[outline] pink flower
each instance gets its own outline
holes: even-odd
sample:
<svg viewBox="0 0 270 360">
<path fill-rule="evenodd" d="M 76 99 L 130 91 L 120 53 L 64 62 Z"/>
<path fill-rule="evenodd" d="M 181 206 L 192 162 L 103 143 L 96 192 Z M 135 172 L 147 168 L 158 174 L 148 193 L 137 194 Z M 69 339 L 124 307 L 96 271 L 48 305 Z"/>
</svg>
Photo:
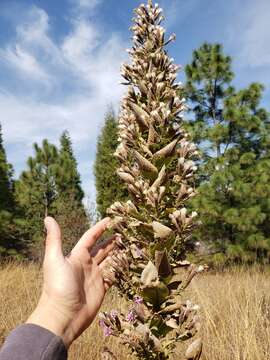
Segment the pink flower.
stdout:
<svg viewBox="0 0 270 360">
<path fill-rule="evenodd" d="M 130 309 L 126 316 L 126 320 L 131 323 L 135 322 L 137 318 L 137 315 L 135 311 L 133 310 L 135 309 L 131 309 L 131 311 Z"/>
<path fill-rule="evenodd" d="M 116 310 L 112 310 L 110 314 L 113 319 L 114 321 L 118 315 L 118 312 Z"/>
<path fill-rule="evenodd" d="M 141 296 L 135 295 L 134 298 L 134 303 L 137 304 L 142 304 L 143 302 L 143 298 L 139 297 Z"/>
<path fill-rule="evenodd" d="M 112 331 L 111 327 L 105 324 L 104 320 L 101 319 L 99 322 L 99 324 L 103 331 L 104 336 L 108 337 L 108 336 L 112 335 L 113 331 Z"/>
</svg>

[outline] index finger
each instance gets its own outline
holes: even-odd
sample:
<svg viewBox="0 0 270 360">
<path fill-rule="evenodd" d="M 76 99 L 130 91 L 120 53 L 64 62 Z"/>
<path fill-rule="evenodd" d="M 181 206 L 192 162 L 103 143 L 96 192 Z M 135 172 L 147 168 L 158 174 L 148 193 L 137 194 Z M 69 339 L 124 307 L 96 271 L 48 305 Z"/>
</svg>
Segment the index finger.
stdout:
<svg viewBox="0 0 270 360">
<path fill-rule="evenodd" d="M 107 228 L 111 220 L 109 217 L 107 217 L 100 221 L 87 231 L 84 234 L 78 242 L 75 247 L 75 248 L 82 247 L 86 248 L 89 250 L 93 247 L 96 242 L 104 232 Z"/>
</svg>

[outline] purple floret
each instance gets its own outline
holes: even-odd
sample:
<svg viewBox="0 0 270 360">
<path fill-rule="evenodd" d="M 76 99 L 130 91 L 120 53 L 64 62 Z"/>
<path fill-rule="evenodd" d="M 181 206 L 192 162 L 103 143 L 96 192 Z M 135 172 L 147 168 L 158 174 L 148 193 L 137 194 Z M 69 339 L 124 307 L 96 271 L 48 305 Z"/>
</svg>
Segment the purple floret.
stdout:
<svg viewBox="0 0 270 360">
<path fill-rule="evenodd" d="M 136 312 L 132 309 L 130 310 L 129 311 L 126 316 L 126 320 L 131 323 L 135 322 L 137 317 L 137 316 Z"/>
<path fill-rule="evenodd" d="M 134 303 L 137 304 L 142 304 L 143 303 L 143 299 L 139 296 L 138 295 L 134 296 Z"/>
<path fill-rule="evenodd" d="M 116 310 L 112 310 L 110 314 L 113 319 L 114 321 L 118 315 L 118 312 Z"/>
<path fill-rule="evenodd" d="M 104 336 L 108 337 L 108 336 L 112 335 L 113 331 L 112 330 L 110 326 L 109 328 L 109 326 L 105 324 L 104 320 L 101 319 L 99 322 L 99 324 L 103 331 Z"/>
</svg>

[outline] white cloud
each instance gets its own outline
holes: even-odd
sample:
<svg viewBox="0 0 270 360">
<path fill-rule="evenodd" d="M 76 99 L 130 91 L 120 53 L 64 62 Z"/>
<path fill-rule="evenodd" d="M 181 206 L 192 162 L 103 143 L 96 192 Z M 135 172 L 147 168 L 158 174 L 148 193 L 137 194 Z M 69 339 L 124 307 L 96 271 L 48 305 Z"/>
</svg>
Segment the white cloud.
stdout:
<svg viewBox="0 0 270 360">
<path fill-rule="evenodd" d="M 70 35 L 65 38 L 62 47 L 63 53 L 65 57 L 72 65 L 78 69 L 84 70 L 89 63 L 89 56 L 91 56 L 91 52 L 96 48 L 99 43 L 99 35 L 96 28 L 91 24 L 85 20 L 79 20 L 74 23 L 74 28 Z M 83 66 L 81 69 L 81 64 Z"/>
<path fill-rule="evenodd" d="M 236 52 L 238 62 L 247 65 L 254 67 L 266 66 L 270 66 L 270 48 L 269 44 L 270 32 L 269 22 L 270 6 L 269 0 L 250 0 L 243 4 L 241 0 L 238 3 L 238 15 L 230 24 L 230 41 Z"/>
<path fill-rule="evenodd" d="M 84 20 L 80 20 L 75 23 L 73 31 L 64 40 L 62 47 L 62 52 L 66 62 L 68 62 L 78 78 L 80 76 L 82 82 L 86 82 L 92 89 L 94 88 L 95 94 L 99 94 L 101 99 L 111 102 L 115 102 L 121 92 L 120 87 L 118 87 L 120 91 L 115 92 L 111 90 L 116 88 L 117 84 L 120 79 L 120 63 L 126 58 L 126 54 L 124 50 L 123 42 L 117 34 L 113 34 L 107 39 L 102 40 L 100 32 L 90 23 Z"/>
<path fill-rule="evenodd" d="M 38 62 L 36 58 L 30 53 L 28 52 L 18 44 L 13 47 L 9 47 L 5 49 L 0 49 L 0 59 L 4 60 L 8 66 L 12 66 L 18 71 L 28 77 L 38 80 L 47 80 L 49 76 L 43 68 Z"/>
<path fill-rule="evenodd" d="M 120 65 L 126 56 L 125 49 L 127 45 L 123 41 L 117 34 L 111 33 L 106 37 L 99 31 L 98 27 L 80 16 L 70 19 L 71 28 L 69 34 L 61 41 L 57 43 L 50 34 L 51 30 L 50 18 L 44 10 L 34 6 L 24 17 L 22 22 L 16 25 L 16 38 L 4 47 L 0 48 L 0 59 L 9 65 L 7 75 L 16 82 L 16 89 L 7 87 L 0 89 L 0 97 L 1 119 L 5 141 L 7 145 L 9 161 L 15 164 L 16 169 L 22 170 L 28 156 L 32 154 L 32 145 L 34 141 L 40 142 L 45 137 L 56 143 L 59 136 L 64 129 L 69 130 L 74 143 L 74 147 L 82 174 L 85 191 L 93 198 L 94 194 L 93 187 L 94 182 L 91 166 L 94 156 L 96 139 L 108 105 L 113 104 L 116 108 L 124 90 L 118 83 Z M 28 95 L 24 89 L 26 83 L 18 81 L 18 72 L 27 78 L 27 87 L 31 86 L 32 92 Z M 46 81 L 48 85 L 45 95 L 43 85 Z M 89 160 L 89 168 L 85 165 Z M 16 73 L 9 69 L 15 68 Z"/>
<path fill-rule="evenodd" d="M 86 10 L 90 11 L 94 10 L 97 6 L 101 4 L 103 0 L 70 0 L 70 1 L 73 5 L 77 11 L 81 12 Z"/>
<path fill-rule="evenodd" d="M 48 66 L 51 62 L 55 64 L 62 64 L 61 55 L 58 50 L 58 47 L 48 35 L 49 27 L 49 18 L 47 13 L 42 9 L 34 6 L 22 16 L 23 21 L 16 26 L 16 36 L 13 42 L 0 49 L 0 62 L 7 66 L 12 67 L 29 81 L 33 80 L 37 80 L 43 83 L 47 86 L 53 81 L 52 75 Z"/>
<path fill-rule="evenodd" d="M 101 3 L 101 0 L 78 0 L 78 2 L 79 6 L 83 8 L 92 9 Z"/>
<path fill-rule="evenodd" d="M 49 17 L 47 13 L 43 9 L 33 6 L 28 12 L 26 16 L 26 20 L 22 23 L 17 26 L 16 30 L 19 37 L 22 41 L 26 43 L 37 44 L 44 43 L 44 39 L 46 42 L 46 44 L 51 43 L 51 42 L 48 36 L 49 26 Z"/>
</svg>

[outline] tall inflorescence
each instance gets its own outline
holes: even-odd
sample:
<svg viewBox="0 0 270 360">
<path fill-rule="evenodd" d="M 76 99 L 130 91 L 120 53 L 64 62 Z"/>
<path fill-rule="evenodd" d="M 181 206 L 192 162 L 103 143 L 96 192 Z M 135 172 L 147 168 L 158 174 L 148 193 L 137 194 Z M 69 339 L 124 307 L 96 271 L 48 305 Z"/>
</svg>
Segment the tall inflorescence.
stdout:
<svg viewBox="0 0 270 360">
<path fill-rule="evenodd" d="M 181 84 L 176 82 L 178 68 L 169 57 L 165 49 L 166 45 L 176 38 L 173 34 L 166 41 L 164 28 L 159 25 L 163 19 L 161 7 L 149 1 L 147 5 L 141 4 L 135 12 L 133 31 L 133 47 L 129 51 L 132 63 L 123 65 L 122 72 L 124 84 L 128 86 L 128 92 L 122 102 L 119 124 L 119 145 L 115 154 L 122 164 L 117 172 L 129 189 L 130 199 L 125 203 L 115 202 L 107 212 L 113 217 L 113 227 L 122 237 L 108 267 L 104 273 L 104 277 L 115 283 L 119 290 L 128 299 L 130 306 L 126 314 L 115 312 L 100 314 L 100 323 L 106 336 L 116 336 L 133 351 L 139 359 L 168 359 L 177 350 L 179 342 L 188 341 L 187 348 L 184 355 L 185 359 L 199 359 L 202 349 L 202 344 L 199 338 L 193 339 L 201 327 L 198 306 L 183 298 L 183 292 L 196 274 L 203 270 L 203 266 L 195 266 L 185 260 L 186 243 L 195 224 L 196 212 L 189 213 L 185 206 L 186 201 L 195 195 L 193 184 L 193 174 L 196 169 L 193 160 L 197 153 L 196 148 L 188 139 L 188 135 L 182 127 L 182 115 L 185 109 L 185 101 L 181 96 Z"/>
</svg>

